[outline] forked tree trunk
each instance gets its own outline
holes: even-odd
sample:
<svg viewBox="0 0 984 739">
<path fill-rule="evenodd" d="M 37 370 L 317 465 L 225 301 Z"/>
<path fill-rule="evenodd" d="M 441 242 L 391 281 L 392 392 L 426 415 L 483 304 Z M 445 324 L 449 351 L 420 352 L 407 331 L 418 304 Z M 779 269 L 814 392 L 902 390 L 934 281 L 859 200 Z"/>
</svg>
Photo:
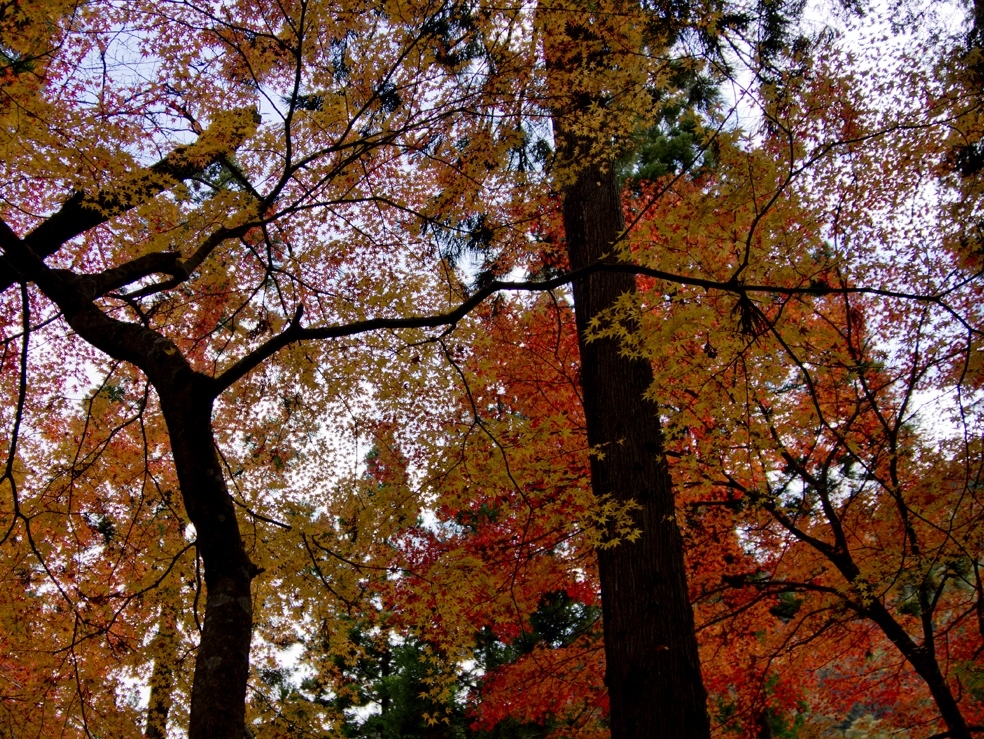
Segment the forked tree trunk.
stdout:
<svg viewBox="0 0 984 739">
<path fill-rule="evenodd" d="M 129 362 L 144 372 L 158 395 L 167 426 L 184 506 L 197 532 L 197 550 L 203 561 L 207 595 L 203 633 L 197 655 L 191 702 L 189 739 L 243 739 L 245 729 L 245 701 L 252 627 L 251 582 L 257 571 L 246 553 L 214 443 L 211 425 L 212 405 L 219 390 L 211 377 L 195 372 L 173 342 L 145 326 L 113 319 L 96 305 L 95 298 L 112 290 L 103 280 L 113 284 L 125 274 L 110 269 L 100 275 L 81 275 L 44 265 L 43 258 L 55 254 L 64 243 L 170 188 L 169 182 L 187 179 L 232 151 L 256 128 L 256 111 L 243 110 L 236 128 L 220 131 L 226 148 L 195 152 L 195 145 L 176 150 L 145 171 L 144 191 L 121 200 L 116 192 L 98 193 L 89 199 L 76 192 L 60 210 L 22 239 L 0 220 L 0 291 L 16 282 L 32 282 L 60 308 L 66 321 L 82 339 L 117 360 Z M 138 267 L 141 257 L 131 261 L 128 268 L 152 274 L 176 265 L 176 255 L 164 256 Z"/>
<path fill-rule="evenodd" d="M 666 460 L 657 405 L 643 398 L 654 380 L 649 361 L 622 356 L 618 339 L 584 340 L 589 323 L 622 295 L 637 290 L 633 275 L 597 273 L 575 281 L 573 287 L 581 360 L 581 378 L 589 444 L 600 453 L 591 458 L 592 488 L 597 497 L 606 496 L 621 504 L 637 504 L 635 522 L 642 535 L 635 542 L 623 541 L 599 552 L 599 559 L 612 739 L 709 739 L 710 733 L 705 691 L 700 670 L 692 609 L 687 592 L 682 539 L 676 522 L 673 490 Z M 570 266 L 575 270 L 597 261 L 610 251 L 624 229 L 619 187 L 611 167 L 595 164 L 584 167 L 563 193 L 563 212 Z M 579 161 L 579 143 L 557 126 L 564 162 Z"/>
<path fill-rule="evenodd" d="M 924 643 L 917 644 L 880 599 L 874 599 L 865 607 L 857 611 L 859 615 L 874 622 L 895 646 L 926 684 L 947 728 L 946 736 L 950 739 L 971 739 L 972 732 L 948 683 L 937 660 L 931 625 L 924 629 Z M 827 555 L 847 582 L 851 583 L 864 581 L 862 571 L 850 555 L 844 552 L 834 552 Z M 974 732 L 981 727 L 974 727 Z"/>
</svg>

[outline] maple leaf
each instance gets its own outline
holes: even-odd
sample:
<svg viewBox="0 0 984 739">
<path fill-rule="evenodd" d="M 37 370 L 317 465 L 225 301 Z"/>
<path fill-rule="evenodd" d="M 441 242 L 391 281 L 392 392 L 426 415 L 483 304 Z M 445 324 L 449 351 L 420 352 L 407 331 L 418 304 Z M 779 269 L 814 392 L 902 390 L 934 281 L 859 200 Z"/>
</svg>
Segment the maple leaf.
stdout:
<svg viewBox="0 0 984 739">
<path fill-rule="evenodd" d="M 8 442 L 2 477 L 0 668 L 6 733 L 125 736 L 146 717 L 149 736 L 179 729 L 197 737 L 283 736 L 335 731 L 366 693 L 358 671 L 393 653 L 397 638 L 419 646 L 417 694 L 425 722 L 450 722 L 469 654 L 513 650 L 478 690 L 516 720 L 600 737 L 668 704 L 689 706 L 695 737 L 708 731 L 685 575 L 697 604 L 708 681 L 721 724 L 751 733 L 811 700 L 817 716 L 849 711 L 847 695 L 868 689 L 897 706 L 894 728 L 941 721 L 962 738 L 980 710 L 954 687 L 976 685 L 979 648 L 979 315 L 978 185 L 972 157 L 981 128 L 973 76 L 937 75 L 921 58 L 960 59 L 944 34 L 910 58 L 888 105 L 834 39 L 797 45 L 774 13 L 755 53 L 762 131 L 746 137 L 704 98 L 724 40 L 756 37 L 746 13 L 707 7 L 539 6 L 231 2 L 224 4 L 12 3 L 0 9 L 0 139 L 2 143 L 0 420 Z M 961 433 L 934 445 L 911 412 L 918 398 L 934 391 L 951 398 Z M 668 616 L 649 643 L 632 646 L 644 628 L 616 628 L 605 641 L 612 692 L 604 696 L 598 602 L 630 619 Z M 654 610 L 648 575 L 612 595 L 613 573 L 632 571 L 667 531 L 659 572 L 675 576 Z M 547 633 L 558 592 L 589 626 L 575 634 Z M 849 656 L 820 677 L 818 650 L 796 648 L 841 643 Z M 619 175 L 655 151 L 663 168 L 638 165 L 627 202 Z M 666 684 L 636 677 L 667 659 Z M 711 50 L 669 62 L 695 38 Z M 135 684 L 150 684 L 150 707 L 141 712 Z M 530 688 L 513 706 L 504 699 L 516 684 Z M 478 722 L 496 713 L 487 703 L 471 707 Z"/>
</svg>

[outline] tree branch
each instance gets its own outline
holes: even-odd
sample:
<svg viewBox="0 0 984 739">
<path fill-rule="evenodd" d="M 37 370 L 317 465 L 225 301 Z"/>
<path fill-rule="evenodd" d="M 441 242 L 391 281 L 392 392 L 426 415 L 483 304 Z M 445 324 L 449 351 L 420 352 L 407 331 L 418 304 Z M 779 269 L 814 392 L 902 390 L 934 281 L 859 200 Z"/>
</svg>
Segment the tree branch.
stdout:
<svg viewBox="0 0 984 739">
<path fill-rule="evenodd" d="M 551 290 L 597 272 L 614 272 L 648 276 L 676 284 L 726 292 L 741 296 L 753 293 L 826 296 L 831 295 L 865 294 L 945 305 L 940 294 L 925 295 L 871 287 L 832 287 L 826 284 L 792 287 L 761 285 L 748 285 L 733 281 L 724 282 L 681 275 L 632 264 L 599 261 L 554 278 L 540 281 L 492 281 L 478 290 L 452 310 L 438 314 L 385 318 L 375 318 L 318 328 L 304 328 L 299 324 L 304 309 L 300 305 L 288 328 L 254 350 L 216 377 L 213 382 L 213 391 L 216 396 L 261 364 L 265 360 L 290 344 L 302 341 L 347 337 L 377 330 L 385 330 L 453 327 L 487 298 L 499 292 L 538 292 Z"/>
<path fill-rule="evenodd" d="M 107 188 L 91 195 L 78 191 L 66 200 L 60 209 L 23 238 L 23 243 L 42 260 L 55 253 L 68 241 L 151 199 L 161 192 L 224 159 L 230 151 L 235 150 L 256 127 L 248 124 L 255 114 L 251 111 L 241 110 L 228 113 L 235 119 L 230 127 L 228 117 L 223 118 L 220 125 L 214 123 L 193 144 L 176 148 L 160 161 L 135 173 L 120 186 Z M 16 281 L 16 277 L 0 273 L 0 293 Z M 4 225 L 3 229 L 13 235 L 8 226 Z"/>
<path fill-rule="evenodd" d="M 180 258 L 180 252 L 154 252 L 129 261 L 116 267 L 108 269 L 93 276 L 95 283 L 94 291 L 97 297 L 119 289 L 151 275 L 162 273 L 171 275 L 175 279 L 187 279 L 189 272 Z"/>
</svg>

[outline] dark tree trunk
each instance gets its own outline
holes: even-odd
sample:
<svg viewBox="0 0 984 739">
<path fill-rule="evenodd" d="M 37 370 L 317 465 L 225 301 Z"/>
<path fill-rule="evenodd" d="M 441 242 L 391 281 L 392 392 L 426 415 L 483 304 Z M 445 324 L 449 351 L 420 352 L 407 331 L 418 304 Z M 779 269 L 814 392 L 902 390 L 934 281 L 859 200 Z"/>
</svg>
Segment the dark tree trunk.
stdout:
<svg viewBox="0 0 984 739">
<path fill-rule="evenodd" d="M 876 599 L 865 607 L 857 609 L 858 614 L 874 622 L 896 647 L 926 684 L 941 716 L 948 729 L 947 736 L 951 739 L 971 739 L 971 731 L 950 688 L 940 668 L 935 652 L 931 619 L 925 624 L 923 644 L 917 644 L 882 602 Z M 860 569 L 848 553 L 834 551 L 827 555 L 848 583 L 864 581 Z"/>
<path fill-rule="evenodd" d="M 233 503 L 224 478 L 213 438 L 211 419 L 214 395 L 211 379 L 194 372 L 172 342 L 151 331 L 109 319 L 90 303 L 78 310 L 65 310 L 66 319 L 83 338 L 116 358 L 131 361 L 143 370 L 157 391 L 168 430 L 176 471 L 185 509 L 196 531 L 197 550 L 203 561 L 206 595 L 203 631 L 197 653 L 191 700 L 189 739 L 243 739 L 245 727 L 245 701 L 252 627 L 251 581 L 257 571 L 244 548 Z"/>
<path fill-rule="evenodd" d="M 245 724 L 245 700 L 252 626 L 251 580 L 257 571 L 244 549 L 232 500 L 228 493 L 213 439 L 211 423 L 212 398 L 203 381 L 159 392 L 186 510 L 196 529 L 198 551 L 203 560 L 207 596 L 203 629 L 197 656 L 192 690 L 189 739 L 243 739 Z"/>
<path fill-rule="evenodd" d="M 575 311 L 580 343 L 582 384 L 589 444 L 601 453 L 591 460 L 592 485 L 596 496 L 609 496 L 621 504 L 638 504 L 635 521 L 642 534 L 635 542 L 623 541 L 599 552 L 605 647 L 613 739 L 709 739 L 710 733 L 705 691 L 700 670 L 693 615 L 687 589 L 682 540 L 676 521 L 673 490 L 665 456 L 657 405 L 643 398 L 654 379 L 649 361 L 622 356 L 617 339 L 585 340 L 585 332 L 592 319 L 626 293 L 636 292 L 634 275 L 596 273 L 574 282 Z M 582 268 L 609 254 L 624 228 L 619 188 L 611 167 L 596 164 L 583 167 L 563 193 L 563 215 L 571 268 Z M 578 162 L 577 141 L 560 139 L 565 162 Z"/>
<path fill-rule="evenodd" d="M 174 182 L 187 179 L 236 149 L 255 128 L 258 118 L 253 110 L 242 110 L 236 127 L 218 132 L 225 146 L 216 148 L 214 139 L 202 152 L 197 143 L 176 149 L 143 172 L 142 190 L 122 197 L 116 190 L 71 196 L 59 210 L 22 239 L 0 220 L 0 291 L 17 282 L 32 282 L 59 307 L 70 326 L 84 340 L 115 359 L 131 363 L 144 372 L 158 394 L 167 425 L 184 505 L 197 533 L 198 554 L 202 557 L 207 591 L 204 628 L 198 651 L 192 693 L 189 738 L 194 739 L 243 739 L 245 731 L 245 701 L 252 623 L 250 579 L 257 573 L 243 546 L 233 504 L 226 486 L 213 439 L 211 424 L 212 405 L 219 389 L 210 377 L 195 372 L 172 341 L 140 324 L 121 322 L 102 312 L 95 302 L 100 296 L 155 273 L 182 274 L 177 253 L 148 254 L 94 276 L 49 268 L 42 260 L 56 253 L 63 244 L 154 197 Z M 168 713 L 162 702 L 148 717 L 147 737 L 162 729 Z"/>
<path fill-rule="evenodd" d="M 909 662 L 926 683 L 948 730 L 950 739 L 971 739 L 971 731 L 949 686 L 942 672 L 936 659 L 927 654 L 925 650 L 911 643 L 914 649 L 903 652 Z"/>
<path fill-rule="evenodd" d="M 63 270 L 51 270 L 11 232 L 0 229 L 6 265 L 20 277 L 33 281 L 62 311 L 66 320 L 82 339 L 114 358 L 132 363 L 145 373 L 158 395 L 167 426 L 184 506 L 196 530 L 197 552 L 202 557 L 207 593 L 203 631 L 197 655 L 192 691 L 189 739 L 243 739 L 245 728 L 245 700 L 252 626 L 251 581 L 257 571 L 244 549 L 233 504 L 227 489 L 212 434 L 211 413 L 217 389 L 212 379 L 194 371 L 173 342 L 148 328 L 115 320 L 102 312 L 93 301 L 94 281 Z"/>
<path fill-rule="evenodd" d="M 637 291 L 634 275 L 598 272 L 574 281 L 573 287 L 581 360 L 581 376 L 588 440 L 598 453 L 591 458 L 592 489 L 597 497 L 637 507 L 632 516 L 641 536 L 598 551 L 612 739 L 710 739 L 710 728 L 697 647 L 694 620 L 687 588 L 682 539 L 676 521 L 675 504 L 656 404 L 644 398 L 654 379 L 649 361 L 622 356 L 618 339 L 585 340 L 589 324 L 623 295 Z M 559 14 L 551 6 L 540 9 L 558 155 L 558 174 L 563 184 L 563 218 L 571 269 L 578 270 L 611 255 L 625 228 L 619 187 L 612 167 L 595 146 L 607 138 L 603 125 L 596 133 L 583 126 L 607 105 L 604 80 L 591 81 L 608 69 L 630 70 L 639 61 L 628 51 L 634 47 L 630 35 L 622 38 L 627 16 L 614 6 L 584 22 L 592 7 L 587 5 L 583 16 Z M 616 87 L 643 83 L 630 78 L 612 78 Z"/>
</svg>

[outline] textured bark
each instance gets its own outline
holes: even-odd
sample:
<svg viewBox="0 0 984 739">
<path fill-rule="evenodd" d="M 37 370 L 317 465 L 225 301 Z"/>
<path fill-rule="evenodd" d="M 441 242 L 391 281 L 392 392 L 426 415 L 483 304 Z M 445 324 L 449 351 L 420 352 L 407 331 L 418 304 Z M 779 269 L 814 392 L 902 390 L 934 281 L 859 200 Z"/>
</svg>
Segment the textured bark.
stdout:
<svg viewBox="0 0 984 739">
<path fill-rule="evenodd" d="M 599 552 L 605 647 L 613 739 L 707 739 L 710 735 L 705 692 L 700 671 L 693 615 L 687 591 L 682 539 L 675 518 L 674 496 L 665 456 L 657 406 L 643 397 L 654 380 L 648 361 L 623 357 L 617 339 L 585 340 L 585 332 L 592 319 L 626 293 L 636 291 L 635 277 L 623 274 L 597 273 L 574 282 L 575 312 L 580 341 L 582 383 L 589 444 L 600 452 L 590 463 L 594 494 L 640 506 L 635 519 L 642 536 L 635 542 L 624 541 Z M 577 269 L 603 258 L 624 229 L 619 189 L 611 168 L 595 164 L 583 168 L 563 194 L 564 223 L 571 267 Z M 578 161 L 576 141 L 561 138 L 567 163 Z"/>
<path fill-rule="evenodd" d="M 710 731 L 692 611 L 687 589 L 682 539 L 675 519 L 675 504 L 656 404 L 644 398 L 654 379 L 649 361 L 622 356 L 618 339 L 585 340 L 590 322 L 624 294 L 636 292 L 635 275 L 598 271 L 573 283 L 588 442 L 599 453 L 590 460 L 594 495 L 637 507 L 634 518 L 641 535 L 635 542 L 624 541 L 598 551 L 612 739 L 709 739 Z M 625 228 L 618 182 L 597 145 L 610 139 L 602 123 L 596 132 L 584 124 L 608 106 L 611 90 L 644 84 L 646 75 L 631 75 L 638 60 L 631 52 L 641 40 L 624 27 L 632 2 L 621 8 L 617 2 L 601 11 L 586 3 L 582 13 L 564 13 L 549 5 L 538 9 L 544 43 L 560 177 L 566 178 L 562 193 L 564 226 L 571 269 L 578 270 L 610 256 Z M 621 74 L 606 80 L 606 70 L 621 70 Z"/>
</svg>

